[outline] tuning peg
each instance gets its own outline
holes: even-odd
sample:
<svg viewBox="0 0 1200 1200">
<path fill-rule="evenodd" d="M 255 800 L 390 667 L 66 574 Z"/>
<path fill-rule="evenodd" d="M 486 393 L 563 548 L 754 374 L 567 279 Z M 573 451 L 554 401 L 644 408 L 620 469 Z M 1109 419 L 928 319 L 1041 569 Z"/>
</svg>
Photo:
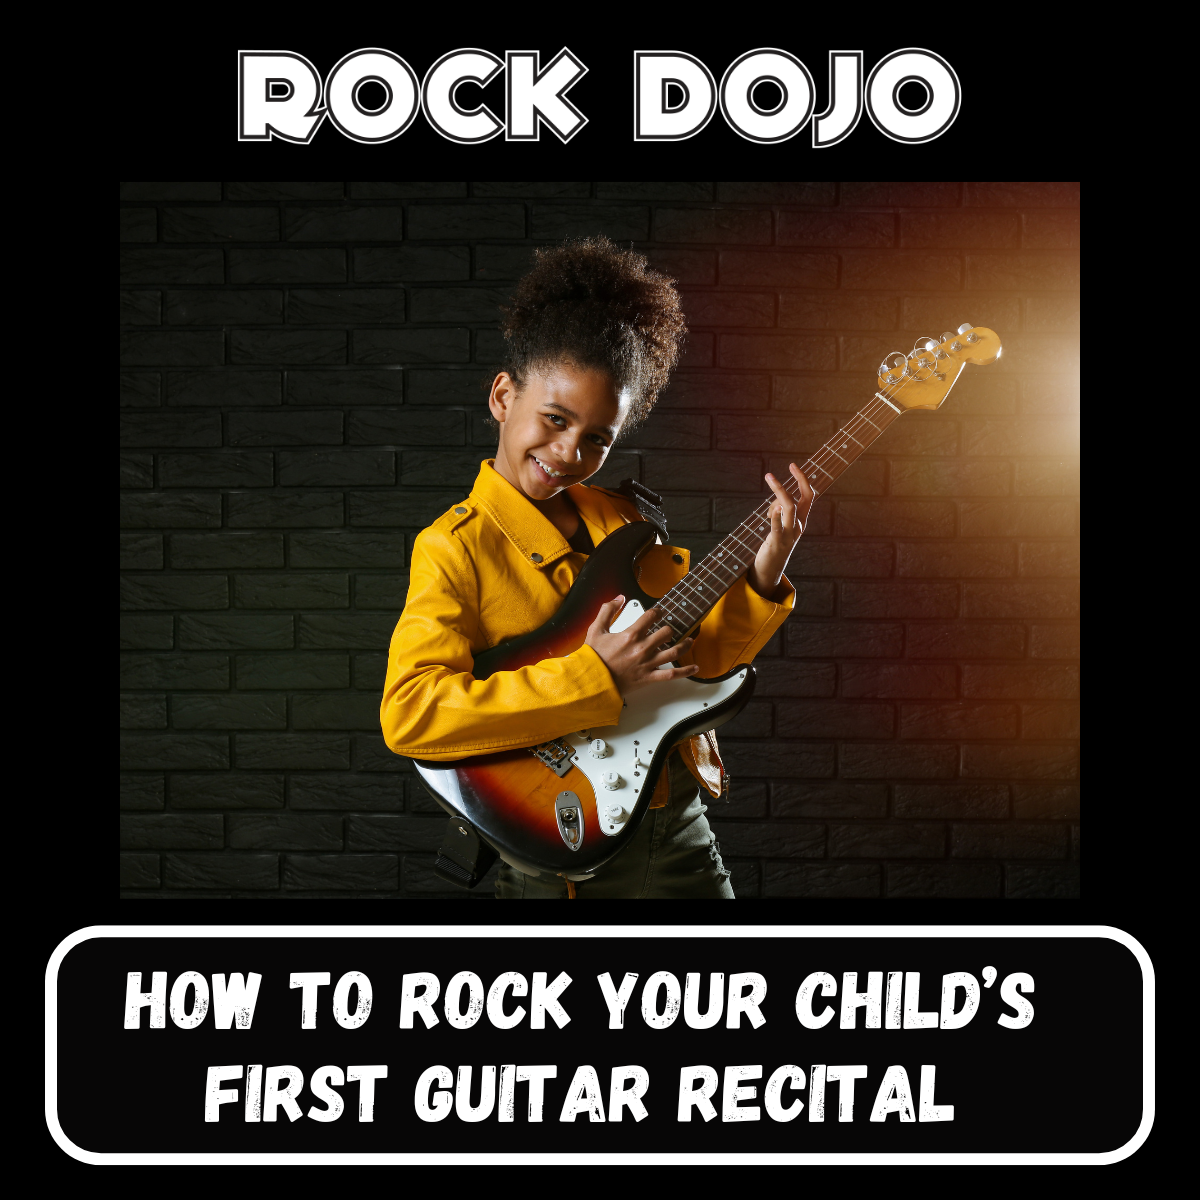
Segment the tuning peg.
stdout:
<svg viewBox="0 0 1200 1200">
<path fill-rule="evenodd" d="M 936 340 L 930 337 L 918 338 L 914 344 L 914 353 L 921 350 L 932 351 L 936 349 L 937 344 Z"/>
<path fill-rule="evenodd" d="M 955 337 L 955 334 L 948 332 L 944 332 L 939 339 L 942 344 L 947 343 Z"/>
<path fill-rule="evenodd" d="M 968 333 L 973 328 L 970 323 L 964 323 L 958 327 L 956 332 L 960 335 Z"/>
</svg>

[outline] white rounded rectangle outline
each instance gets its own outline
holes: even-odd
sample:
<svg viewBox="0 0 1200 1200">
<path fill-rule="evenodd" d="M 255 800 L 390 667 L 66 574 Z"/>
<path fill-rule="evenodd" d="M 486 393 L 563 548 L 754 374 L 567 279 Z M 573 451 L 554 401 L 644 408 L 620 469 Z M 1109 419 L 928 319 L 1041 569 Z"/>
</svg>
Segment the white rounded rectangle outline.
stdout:
<svg viewBox="0 0 1200 1200">
<path fill-rule="evenodd" d="M 1128 1143 L 1113 1151 L 1101 1153 L 774 1152 L 770 1153 L 668 1152 L 472 1153 L 202 1153 L 94 1153 L 78 1147 L 64 1134 L 57 1116 L 57 985 L 60 963 L 75 945 L 97 938 L 457 938 L 484 935 L 490 937 L 562 938 L 559 926 L 485 926 L 403 925 L 358 926 L 98 925 L 77 930 L 55 947 L 46 968 L 46 1123 L 57 1145 L 71 1158 L 90 1165 L 737 1165 L 1110 1165 L 1130 1157 L 1145 1143 L 1154 1122 L 1154 970 L 1146 949 L 1127 932 L 1112 926 L 950 926 L 847 926 L 755 925 L 722 927 L 623 924 L 578 926 L 573 936 L 637 938 L 941 938 L 1038 938 L 1095 937 L 1115 941 L 1131 951 L 1141 968 L 1143 1011 L 1142 1048 L 1143 1105 L 1140 1126 Z"/>
</svg>

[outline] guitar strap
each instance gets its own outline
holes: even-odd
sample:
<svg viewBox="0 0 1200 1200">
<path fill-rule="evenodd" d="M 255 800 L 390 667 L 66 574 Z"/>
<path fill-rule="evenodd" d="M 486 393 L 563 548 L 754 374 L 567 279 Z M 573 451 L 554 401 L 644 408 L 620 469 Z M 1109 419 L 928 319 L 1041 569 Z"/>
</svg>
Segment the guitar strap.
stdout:
<svg viewBox="0 0 1200 1200">
<path fill-rule="evenodd" d="M 445 882 L 467 889 L 474 888 L 488 872 L 498 857 L 497 852 L 479 836 L 473 826 L 463 819 L 451 817 L 446 828 L 443 841 L 434 866 L 434 873 Z"/>
<path fill-rule="evenodd" d="M 641 516 L 655 527 L 665 545 L 669 543 L 665 513 L 661 507 L 663 502 L 659 495 L 632 479 L 623 480 L 617 489 L 611 489 L 617 494 L 632 502 Z"/>
</svg>

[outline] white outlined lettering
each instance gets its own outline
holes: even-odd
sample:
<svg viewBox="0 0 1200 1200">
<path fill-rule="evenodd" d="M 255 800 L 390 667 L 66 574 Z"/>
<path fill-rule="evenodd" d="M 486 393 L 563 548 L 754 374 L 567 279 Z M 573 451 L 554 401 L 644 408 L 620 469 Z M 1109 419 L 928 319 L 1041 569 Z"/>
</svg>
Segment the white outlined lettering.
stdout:
<svg viewBox="0 0 1200 1200">
<path fill-rule="evenodd" d="M 505 141 L 538 141 L 543 124 L 564 144 L 576 136 L 588 122 L 586 117 L 564 94 L 589 72 L 587 66 L 565 46 L 544 69 L 539 68 L 540 58 L 537 50 L 506 51 L 506 108 Z"/>
<path fill-rule="evenodd" d="M 717 89 L 715 79 L 705 64 L 693 56 L 682 52 L 650 51 L 634 51 L 634 141 L 680 141 L 693 137 L 708 125 L 717 107 Z M 669 83 L 679 86 L 685 95 L 681 105 L 667 109 Z"/>
<path fill-rule="evenodd" d="M 238 51 L 238 141 L 268 141 L 274 138 L 301 144 L 309 143 L 326 114 L 321 105 L 321 82 L 319 73 L 310 61 L 302 55 L 286 51 Z"/>
<path fill-rule="evenodd" d="M 774 48 L 761 48 L 743 54 L 731 64 L 722 78 L 719 95 L 722 114 L 732 129 L 746 140 L 763 143 L 782 142 L 795 136 L 810 118 L 814 106 L 815 90 L 809 70 L 799 59 L 785 51 Z M 760 108 L 753 98 L 754 90 L 762 82 L 772 82 L 782 91 L 782 99 L 773 110 Z"/>
<path fill-rule="evenodd" d="M 484 88 L 505 66 L 505 62 L 489 51 L 471 48 L 452 51 L 439 59 L 427 70 L 422 86 L 422 107 L 428 121 L 439 134 L 449 140 L 463 144 L 484 142 L 499 135 L 505 126 L 485 104 L 468 109 L 458 102 L 456 94 L 459 86 L 470 83 Z"/>
<path fill-rule="evenodd" d="M 867 113 L 874 125 L 891 140 L 906 143 L 922 143 L 930 141 L 944 133 L 954 122 L 961 107 L 961 86 L 957 75 L 948 62 L 934 52 L 920 48 L 908 48 L 892 52 L 874 66 L 866 83 L 865 98 Z M 926 88 L 927 96 L 924 106 L 916 111 L 902 107 L 898 98 L 901 86 L 908 82 L 918 82 Z"/>
</svg>

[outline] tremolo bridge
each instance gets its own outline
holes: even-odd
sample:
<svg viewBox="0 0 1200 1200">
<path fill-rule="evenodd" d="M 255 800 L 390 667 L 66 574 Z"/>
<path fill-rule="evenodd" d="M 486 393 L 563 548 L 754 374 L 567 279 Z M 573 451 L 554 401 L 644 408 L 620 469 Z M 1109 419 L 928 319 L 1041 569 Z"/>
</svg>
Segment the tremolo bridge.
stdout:
<svg viewBox="0 0 1200 1200">
<path fill-rule="evenodd" d="M 572 764 L 573 751 L 570 747 L 559 741 L 551 741 L 531 748 L 530 752 L 541 762 L 556 774 L 560 778 L 565 776 L 571 768 Z"/>
</svg>

